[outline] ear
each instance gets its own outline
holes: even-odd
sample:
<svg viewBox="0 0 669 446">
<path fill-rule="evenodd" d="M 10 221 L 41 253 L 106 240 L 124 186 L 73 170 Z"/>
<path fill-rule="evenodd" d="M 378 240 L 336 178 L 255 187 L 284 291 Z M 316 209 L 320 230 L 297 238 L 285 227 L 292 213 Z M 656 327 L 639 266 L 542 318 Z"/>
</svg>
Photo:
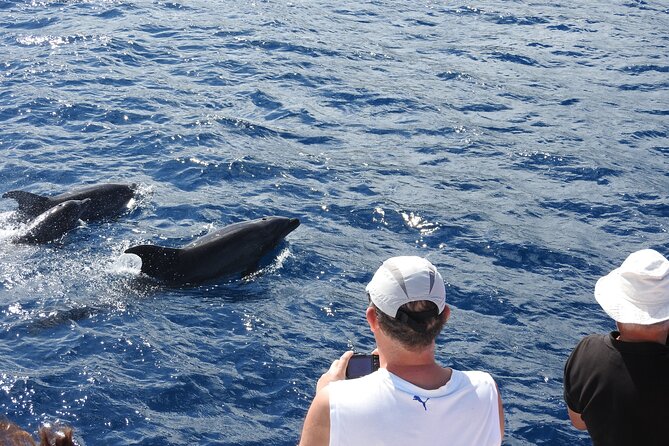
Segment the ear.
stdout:
<svg viewBox="0 0 669 446">
<path fill-rule="evenodd" d="M 451 312 L 450 308 L 447 304 L 442 312 L 441 316 L 443 319 L 443 320 L 445 324 L 448 320 L 450 316 Z"/>
<path fill-rule="evenodd" d="M 375 309 L 371 306 L 367 308 L 366 313 L 366 318 L 370 327 L 371 330 L 374 334 L 378 327 L 378 320 Z"/>
</svg>

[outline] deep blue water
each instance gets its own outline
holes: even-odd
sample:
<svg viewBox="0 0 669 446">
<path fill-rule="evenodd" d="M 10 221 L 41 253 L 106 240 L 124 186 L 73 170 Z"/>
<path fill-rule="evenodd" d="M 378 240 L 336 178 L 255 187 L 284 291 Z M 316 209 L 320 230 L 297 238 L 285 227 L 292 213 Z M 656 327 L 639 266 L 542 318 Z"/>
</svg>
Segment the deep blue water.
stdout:
<svg viewBox="0 0 669 446">
<path fill-rule="evenodd" d="M 85 184 L 111 181 L 140 183 L 142 193 L 127 214 L 113 221 L 80 226 L 55 245 L 35 246 L 11 245 L 13 200 L 0 201 L 0 412 L 31 431 L 44 421 L 70 424 L 80 445 L 295 445 L 317 378 L 345 349 L 372 350 L 373 340 L 364 321 L 364 286 L 385 257 L 408 254 L 427 256 L 444 275 L 453 316 L 439 340 L 438 359 L 447 366 L 491 371 L 499 384 L 506 409 L 506 445 L 588 445 L 588 437 L 570 427 L 562 397 L 562 366 L 573 345 L 584 335 L 614 328 L 591 295 L 596 279 L 621 263 L 630 252 L 647 246 L 669 254 L 669 4 L 665 1 L 510 2 L 360 1 L 31 1 L 0 0 L 0 193 L 16 188 L 52 195 Z M 245 280 L 223 279 L 197 286 L 167 287 L 139 277 L 119 259 L 125 248 L 142 242 L 178 246 L 221 226 L 266 215 L 298 216 L 303 224 L 268 258 L 260 272 Z"/>
</svg>

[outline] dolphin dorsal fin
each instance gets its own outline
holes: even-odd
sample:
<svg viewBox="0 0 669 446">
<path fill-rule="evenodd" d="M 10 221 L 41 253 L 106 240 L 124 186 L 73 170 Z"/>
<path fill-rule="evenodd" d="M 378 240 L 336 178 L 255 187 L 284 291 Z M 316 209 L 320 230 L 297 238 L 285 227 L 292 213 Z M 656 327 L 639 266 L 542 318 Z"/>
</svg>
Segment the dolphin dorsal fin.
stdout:
<svg viewBox="0 0 669 446">
<path fill-rule="evenodd" d="M 50 207 L 50 199 L 51 198 L 24 191 L 15 190 L 6 192 L 1 196 L 4 198 L 11 198 L 18 202 L 18 210 L 22 213 L 32 215 L 38 215 Z"/>
<path fill-rule="evenodd" d="M 173 271 L 176 265 L 178 259 L 182 251 L 180 248 L 172 248 L 153 245 L 138 245 L 123 251 L 129 254 L 134 254 L 140 257 L 142 261 L 141 271 L 146 274 L 155 277 L 165 277 L 170 275 Z"/>
</svg>

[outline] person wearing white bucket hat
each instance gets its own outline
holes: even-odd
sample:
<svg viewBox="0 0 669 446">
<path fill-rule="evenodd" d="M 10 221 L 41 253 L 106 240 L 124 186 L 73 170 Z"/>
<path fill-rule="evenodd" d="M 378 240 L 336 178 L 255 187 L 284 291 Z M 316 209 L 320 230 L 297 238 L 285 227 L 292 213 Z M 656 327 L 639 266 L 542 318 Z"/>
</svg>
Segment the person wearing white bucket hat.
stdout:
<svg viewBox="0 0 669 446">
<path fill-rule="evenodd" d="M 630 254 L 622 265 L 597 281 L 594 292 L 596 300 L 607 314 L 616 322 L 617 330 L 605 335 L 590 335 L 581 340 L 569 356 L 564 369 L 564 395 L 570 420 L 576 428 L 588 431 L 594 446 L 640 445 L 649 446 L 669 446 L 669 344 L 669 261 L 656 250 L 644 249 Z"/>
<path fill-rule="evenodd" d="M 439 365 L 435 359 L 435 341 L 450 315 L 450 308 L 446 305 L 444 280 L 432 263 L 422 257 L 402 256 L 388 259 L 380 266 L 366 288 L 369 301 L 365 316 L 376 341 L 380 369 L 358 379 L 345 379 L 347 367 L 353 352 L 345 352 L 318 381 L 316 393 L 305 419 L 299 446 L 329 445 L 366 446 L 377 444 L 388 446 L 409 444 L 499 446 L 503 438 L 504 422 L 502 403 L 496 383 L 488 373 L 477 371 L 460 371 Z"/>
</svg>

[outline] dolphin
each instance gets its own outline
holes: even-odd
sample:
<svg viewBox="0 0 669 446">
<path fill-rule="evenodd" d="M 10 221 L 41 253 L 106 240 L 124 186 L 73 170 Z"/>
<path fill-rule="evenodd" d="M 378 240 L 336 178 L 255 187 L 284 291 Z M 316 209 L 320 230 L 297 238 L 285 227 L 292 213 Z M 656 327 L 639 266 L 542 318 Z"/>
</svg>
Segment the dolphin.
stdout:
<svg viewBox="0 0 669 446">
<path fill-rule="evenodd" d="M 137 184 L 123 184 L 108 183 L 87 186 L 54 196 L 44 196 L 20 190 L 6 191 L 1 197 L 17 200 L 19 217 L 25 220 L 32 219 L 54 206 L 69 200 L 84 200 L 88 198 L 91 202 L 81 217 L 82 220 L 88 221 L 102 219 L 115 216 L 121 214 L 136 192 Z"/>
<path fill-rule="evenodd" d="M 299 219 L 276 216 L 271 216 L 233 224 L 208 234 L 180 248 L 172 248 L 153 245 L 138 245 L 125 250 L 125 253 L 134 254 L 140 257 L 142 261 L 141 272 L 156 279 L 172 283 L 193 283 L 239 273 L 246 274 L 258 267 L 259 260 L 276 246 L 281 240 L 300 225 Z"/>
<path fill-rule="evenodd" d="M 90 205 L 92 200 L 88 198 L 84 200 L 70 200 L 57 204 L 41 214 L 29 224 L 23 233 L 11 239 L 15 243 L 27 243 L 32 244 L 45 243 L 61 237 L 67 232 L 76 226 L 80 219 Z"/>
</svg>

